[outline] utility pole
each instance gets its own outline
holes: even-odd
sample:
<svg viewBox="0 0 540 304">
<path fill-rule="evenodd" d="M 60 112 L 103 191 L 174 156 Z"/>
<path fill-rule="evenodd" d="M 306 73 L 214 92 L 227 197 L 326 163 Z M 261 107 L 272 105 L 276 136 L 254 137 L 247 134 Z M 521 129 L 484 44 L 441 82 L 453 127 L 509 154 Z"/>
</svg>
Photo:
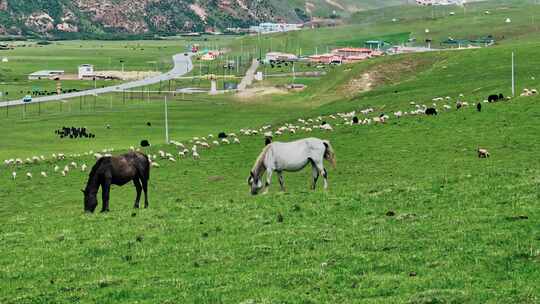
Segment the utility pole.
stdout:
<svg viewBox="0 0 540 304">
<path fill-rule="evenodd" d="M 167 96 L 164 97 L 165 115 L 165 136 L 166 144 L 169 144 L 169 137 L 168 120 L 168 109 L 167 100 Z"/>
<path fill-rule="evenodd" d="M 512 54 L 512 96 L 515 97 L 515 55 L 513 51 Z"/>
</svg>

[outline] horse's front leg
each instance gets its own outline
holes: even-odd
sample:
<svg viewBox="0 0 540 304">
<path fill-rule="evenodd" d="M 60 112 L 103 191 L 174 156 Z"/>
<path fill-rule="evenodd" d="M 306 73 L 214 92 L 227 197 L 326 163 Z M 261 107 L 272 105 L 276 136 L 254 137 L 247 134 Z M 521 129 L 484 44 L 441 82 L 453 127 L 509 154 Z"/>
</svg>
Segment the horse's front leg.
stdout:
<svg viewBox="0 0 540 304">
<path fill-rule="evenodd" d="M 134 208 L 140 208 L 140 200 L 142 189 L 141 183 L 139 179 L 134 177 L 133 182 L 136 189 L 136 197 L 134 205 Z"/>
<path fill-rule="evenodd" d="M 102 208 L 101 212 L 106 212 L 110 211 L 109 208 L 109 197 L 111 184 L 110 180 L 106 180 L 106 181 L 102 183 Z"/>
<path fill-rule="evenodd" d="M 263 195 L 268 193 L 271 182 L 273 170 L 271 169 L 267 169 L 266 174 L 267 175 L 263 193 Z"/>
</svg>

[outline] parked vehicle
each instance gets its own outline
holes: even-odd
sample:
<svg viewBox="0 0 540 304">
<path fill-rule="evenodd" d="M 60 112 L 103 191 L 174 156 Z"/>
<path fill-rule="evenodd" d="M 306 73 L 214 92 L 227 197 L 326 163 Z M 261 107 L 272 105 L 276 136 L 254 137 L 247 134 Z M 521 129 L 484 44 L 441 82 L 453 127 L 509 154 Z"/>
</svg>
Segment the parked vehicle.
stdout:
<svg viewBox="0 0 540 304">
<path fill-rule="evenodd" d="M 32 101 L 32 96 L 30 95 L 26 95 L 25 97 L 24 95 L 23 102 L 27 103 Z"/>
</svg>

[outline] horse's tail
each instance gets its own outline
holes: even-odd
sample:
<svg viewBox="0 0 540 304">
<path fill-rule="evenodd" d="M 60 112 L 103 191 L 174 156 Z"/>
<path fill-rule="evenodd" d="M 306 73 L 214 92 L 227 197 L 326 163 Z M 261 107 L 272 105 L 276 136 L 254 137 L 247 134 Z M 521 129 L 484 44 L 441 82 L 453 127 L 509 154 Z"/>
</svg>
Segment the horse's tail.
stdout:
<svg viewBox="0 0 540 304">
<path fill-rule="evenodd" d="M 331 163 L 334 168 L 336 167 L 336 158 L 335 153 L 329 141 L 325 140 L 324 139 L 323 143 L 325 147 L 324 158 L 325 159 Z"/>
</svg>

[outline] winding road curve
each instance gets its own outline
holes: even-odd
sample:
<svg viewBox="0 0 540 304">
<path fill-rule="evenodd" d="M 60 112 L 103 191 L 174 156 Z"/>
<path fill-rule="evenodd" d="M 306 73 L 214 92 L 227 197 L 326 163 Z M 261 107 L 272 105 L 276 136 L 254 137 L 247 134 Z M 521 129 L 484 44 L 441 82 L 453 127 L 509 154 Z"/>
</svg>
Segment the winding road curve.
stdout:
<svg viewBox="0 0 540 304">
<path fill-rule="evenodd" d="M 102 88 L 94 89 L 71 93 L 34 98 L 31 103 L 38 103 L 62 100 L 84 96 L 90 96 L 132 89 L 133 88 L 159 83 L 161 81 L 166 81 L 185 75 L 193 69 L 193 65 L 191 59 L 191 55 L 187 55 L 182 53 L 173 56 L 174 68 L 168 72 L 152 77 L 140 80 Z M 12 106 L 24 104 L 23 100 L 21 99 L 3 102 L 0 102 L 0 107 Z"/>
</svg>

